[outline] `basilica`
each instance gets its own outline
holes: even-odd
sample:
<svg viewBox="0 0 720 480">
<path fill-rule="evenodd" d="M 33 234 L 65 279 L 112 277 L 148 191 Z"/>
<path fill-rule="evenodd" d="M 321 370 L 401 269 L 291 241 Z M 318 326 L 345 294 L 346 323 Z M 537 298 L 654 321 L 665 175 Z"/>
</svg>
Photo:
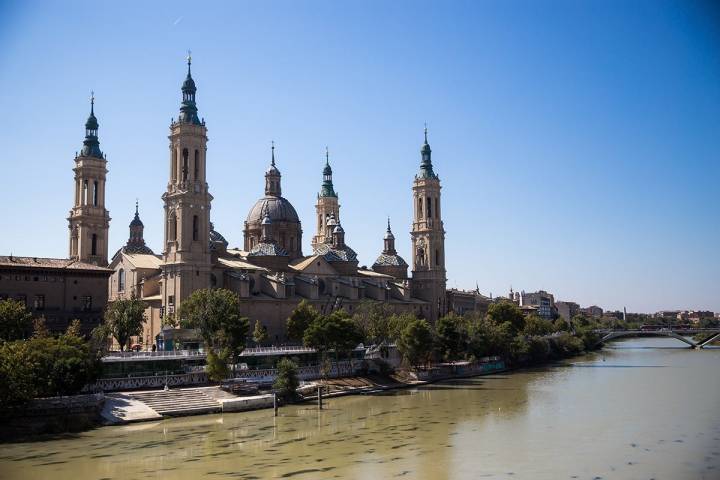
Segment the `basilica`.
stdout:
<svg viewBox="0 0 720 480">
<path fill-rule="evenodd" d="M 282 195 L 282 177 L 272 145 L 269 165 L 264 175 L 263 195 L 250 209 L 244 224 L 242 249 L 230 248 L 227 240 L 215 229 L 211 220 L 212 195 L 205 175 L 208 158 L 206 124 L 199 118 L 196 100 L 197 87 L 191 73 L 191 62 L 188 58 L 179 116 L 170 125 L 170 150 L 167 188 L 162 197 L 164 204 L 164 240 L 161 251 L 156 252 L 146 245 L 138 207 L 130 224 L 128 242 L 108 260 L 109 215 L 104 206 L 106 162 L 98 142 L 98 123 L 93 110 L 88 120 L 83 150 L 76 159 L 75 178 L 75 206 L 69 218 L 71 259 L 110 267 L 109 302 L 134 295 L 145 300 L 147 307 L 147 323 L 140 344 L 147 348 L 163 328 L 164 319 L 171 318 L 180 304 L 196 290 L 206 288 L 226 288 L 238 294 L 242 314 L 266 327 L 271 341 L 278 344 L 286 341 L 285 322 L 292 311 L 303 298 L 323 313 L 342 308 L 351 314 L 362 301 L 383 302 L 395 312 L 410 312 L 433 321 L 447 311 L 445 259 L 440 180 L 433 167 L 426 131 L 420 154 L 420 164 L 412 185 L 413 219 L 411 232 L 413 269 L 395 250 L 395 238 L 389 221 L 380 246 L 380 231 L 378 237 L 379 256 L 370 269 L 358 266 L 357 256 L 344 232 L 338 196 L 333 185 L 333 173 L 327 153 L 316 203 L 316 215 L 311 243 L 312 252 L 303 252 L 303 225 L 292 203 Z"/>
</svg>

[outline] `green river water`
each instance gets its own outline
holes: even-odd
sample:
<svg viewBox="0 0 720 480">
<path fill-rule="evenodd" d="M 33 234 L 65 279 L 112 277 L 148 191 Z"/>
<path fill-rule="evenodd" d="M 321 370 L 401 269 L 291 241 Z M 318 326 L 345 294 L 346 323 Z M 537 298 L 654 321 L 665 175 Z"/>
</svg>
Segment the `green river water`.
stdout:
<svg viewBox="0 0 720 480">
<path fill-rule="evenodd" d="M 465 379 L 382 394 L 331 399 L 320 413 L 313 405 L 284 407 L 276 419 L 271 410 L 175 419 L 120 427 L 104 427 L 74 436 L 0 445 L 0 479 L 98 480 L 163 479 L 249 479 L 272 478 L 314 479 L 335 478 L 360 479 L 574 479 L 720 479 L 720 348 L 695 351 L 672 339 L 633 339 L 614 343 L 606 350 L 559 365 L 528 371 Z"/>
</svg>

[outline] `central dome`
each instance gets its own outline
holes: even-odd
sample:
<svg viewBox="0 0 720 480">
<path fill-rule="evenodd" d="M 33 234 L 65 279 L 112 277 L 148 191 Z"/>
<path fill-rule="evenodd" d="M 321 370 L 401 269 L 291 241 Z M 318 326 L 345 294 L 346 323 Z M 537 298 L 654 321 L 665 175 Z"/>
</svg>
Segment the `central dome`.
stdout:
<svg viewBox="0 0 720 480">
<path fill-rule="evenodd" d="M 246 220 L 248 224 L 260 223 L 263 219 L 266 212 L 273 223 L 282 222 L 299 223 L 299 218 L 295 209 L 289 201 L 283 197 L 265 196 L 257 201 L 250 211 Z"/>
</svg>

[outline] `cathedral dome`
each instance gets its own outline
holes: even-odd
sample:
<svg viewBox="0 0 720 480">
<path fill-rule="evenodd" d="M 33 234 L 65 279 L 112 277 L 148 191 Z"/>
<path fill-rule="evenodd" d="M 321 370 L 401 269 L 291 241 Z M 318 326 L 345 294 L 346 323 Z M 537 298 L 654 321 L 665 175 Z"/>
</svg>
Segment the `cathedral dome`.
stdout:
<svg viewBox="0 0 720 480">
<path fill-rule="evenodd" d="M 224 237 L 224 236 L 215 230 L 212 221 L 210 224 L 209 240 L 211 245 L 215 243 L 219 243 L 224 245 L 225 248 L 229 245 L 228 241 Z"/>
<path fill-rule="evenodd" d="M 257 201 L 250 211 L 246 220 L 248 224 L 260 224 L 264 218 L 266 212 L 273 223 L 282 222 L 299 223 L 299 218 L 295 209 L 289 201 L 283 197 L 265 196 Z"/>
</svg>

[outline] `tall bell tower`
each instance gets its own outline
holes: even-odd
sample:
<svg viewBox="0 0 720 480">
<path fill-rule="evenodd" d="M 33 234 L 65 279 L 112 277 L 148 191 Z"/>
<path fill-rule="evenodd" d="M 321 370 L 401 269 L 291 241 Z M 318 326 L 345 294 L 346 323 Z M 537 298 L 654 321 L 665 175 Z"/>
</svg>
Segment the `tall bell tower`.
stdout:
<svg viewBox="0 0 720 480">
<path fill-rule="evenodd" d="M 317 226 L 316 235 L 314 235 L 311 243 L 313 250 L 318 246 L 324 243 L 330 243 L 332 239 L 326 226 L 328 218 L 332 217 L 338 222 L 340 222 L 338 196 L 334 189 L 332 177 L 332 169 L 329 163 L 329 153 L 326 146 L 326 164 L 323 170 L 323 181 L 320 193 L 319 191 L 316 204 Z"/>
<path fill-rule="evenodd" d="M 99 147 L 98 134 L 99 125 L 94 113 L 94 94 L 91 98 L 91 112 L 85 125 L 86 133 L 81 152 L 75 159 L 74 175 L 75 187 L 74 203 L 68 218 L 70 235 L 69 250 L 69 258 L 102 266 L 108 266 L 108 237 L 110 217 L 108 211 L 105 207 L 105 189 L 107 169 L 107 161 Z"/>
<path fill-rule="evenodd" d="M 433 322 L 446 313 L 446 278 L 444 244 L 445 233 L 441 215 L 441 188 L 439 176 L 433 171 L 431 156 L 431 149 L 427 140 L 427 128 L 425 128 L 425 141 L 421 148 L 421 160 L 420 171 L 415 177 L 412 189 L 413 193 L 414 215 L 411 233 L 413 257 L 412 262 L 412 293 L 414 297 L 424 300 L 429 303 L 426 315 Z"/>
<path fill-rule="evenodd" d="M 187 76 L 182 86 L 182 100 L 179 118 L 170 125 L 170 169 L 167 189 L 163 196 L 165 219 L 165 239 L 163 251 L 162 282 L 163 305 L 166 313 L 173 313 L 182 302 L 196 290 L 210 287 L 211 258 L 209 245 L 211 197 L 206 179 L 206 157 L 207 129 L 204 122 L 198 118 L 195 99 L 196 86 L 191 74 L 191 58 L 188 54 L 187 63 L 188 67 Z"/>
</svg>

